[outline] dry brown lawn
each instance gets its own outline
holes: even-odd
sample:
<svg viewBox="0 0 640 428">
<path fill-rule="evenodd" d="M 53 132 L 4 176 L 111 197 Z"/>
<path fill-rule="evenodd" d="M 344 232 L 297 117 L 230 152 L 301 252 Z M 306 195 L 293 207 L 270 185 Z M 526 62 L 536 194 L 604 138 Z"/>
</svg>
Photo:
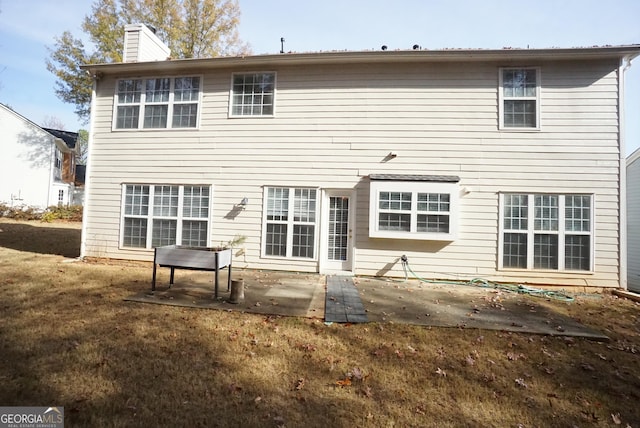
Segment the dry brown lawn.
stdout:
<svg viewBox="0 0 640 428">
<path fill-rule="evenodd" d="M 124 298 L 149 287 L 151 264 L 109 261 L 67 262 L 79 254 L 80 226 L 76 224 L 0 221 L 0 405 L 64 406 L 66 426 L 117 427 L 181 426 L 285 427 L 640 427 L 640 307 L 632 301 L 608 295 L 579 297 L 572 304 L 560 304 L 563 311 L 610 336 L 607 344 L 582 339 L 466 329 L 434 328 L 397 324 L 325 325 L 321 319 L 291 318 L 124 302 Z"/>
</svg>

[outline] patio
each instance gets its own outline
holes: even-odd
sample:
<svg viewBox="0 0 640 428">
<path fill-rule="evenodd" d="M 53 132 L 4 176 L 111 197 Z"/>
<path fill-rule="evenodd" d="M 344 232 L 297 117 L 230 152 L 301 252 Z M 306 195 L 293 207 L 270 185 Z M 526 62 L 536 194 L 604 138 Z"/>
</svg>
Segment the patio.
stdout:
<svg viewBox="0 0 640 428">
<path fill-rule="evenodd" d="M 235 304 L 229 302 L 230 293 L 225 286 L 219 290 L 219 298 L 215 300 L 211 273 L 192 271 L 178 271 L 174 285 L 169 289 L 169 271 L 161 268 L 158 273 L 158 285 L 155 292 L 151 292 L 149 287 L 126 299 L 130 301 L 207 309 L 212 309 L 271 315 L 304 317 L 321 319 L 327 323 L 355 323 L 359 322 L 404 323 L 424 326 L 498 330 L 538 334 L 585 337 L 596 340 L 608 340 L 607 336 L 562 314 L 558 310 L 561 306 L 575 304 L 570 302 L 549 301 L 548 299 L 483 287 L 445 284 L 428 284 L 413 280 L 372 278 L 368 277 L 330 277 L 314 274 L 237 269 L 233 269 L 233 280 L 243 279 L 244 285 L 244 299 Z M 226 284 L 226 272 L 220 272 L 220 284 Z"/>
</svg>

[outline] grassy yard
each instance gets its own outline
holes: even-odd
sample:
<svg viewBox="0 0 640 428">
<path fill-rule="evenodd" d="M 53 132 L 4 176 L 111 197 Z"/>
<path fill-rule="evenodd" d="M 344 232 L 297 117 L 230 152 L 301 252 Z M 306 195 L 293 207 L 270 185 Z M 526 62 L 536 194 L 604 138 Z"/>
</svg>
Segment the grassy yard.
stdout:
<svg viewBox="0 0 640 428">
<path fill-rule="evenodd" d="M 152 264 L 108 261 L 64 261 L 79 254 L 79 224 L 0 221 L 0 405 L 64 406 L 66 426 L 109 427 L 189 426 L 284 427 L 640 427 L 640 305 L 611 295 L 578 297 L 574 303 L 557 303 L 562 311 L 611 337 L 610 342 L 600 343 L 581 339 L 465 329 L 430 328 L 398 324 L 325 325 L 321 319 L 291 318 L 124 302 L 124 298 L 149 287 Z"/>
</svg>

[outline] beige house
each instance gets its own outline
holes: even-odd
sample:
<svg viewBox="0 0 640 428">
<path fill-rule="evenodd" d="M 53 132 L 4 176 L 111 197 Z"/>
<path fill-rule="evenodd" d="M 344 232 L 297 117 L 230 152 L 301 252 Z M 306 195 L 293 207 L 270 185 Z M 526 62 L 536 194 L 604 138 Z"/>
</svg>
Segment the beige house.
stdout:
<svg viewBox="0 0 640 428">
<path fill-rule="evenodd" d="M 471 279 L 543 285 L 625 287 L 624 178 L 623 113 L 624 69 L 640 51 L 640 45 L 567 49 L 443 50 L 336 52 L 171 60 L 144 25 L 127 27 L 125 63 L 84 66 L 95 77 L 82 248 L 82 256 L 152 261 L 154 247 L 164 245 L 215 246 L 243 235 L 247 240 L 234 251 L 234 265 L 263 269 L 404 277 L 403 255 L 414 273 L 428 279 Z M 142 53 L 136 46 L 152 46 Z"/>
</svg>

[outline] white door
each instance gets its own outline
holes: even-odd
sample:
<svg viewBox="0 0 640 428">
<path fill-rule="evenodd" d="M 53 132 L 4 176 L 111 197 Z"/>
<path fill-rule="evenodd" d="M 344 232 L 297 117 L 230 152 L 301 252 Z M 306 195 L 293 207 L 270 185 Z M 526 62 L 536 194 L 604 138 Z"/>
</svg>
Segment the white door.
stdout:
<svg viewBox="0 0 640 428">
<path fill-rule="evenodd" d="M 324 231 L 322 238 L 323 240 L 321 247 L 321 271 L 329 273 L 334 272 L 350 272 L 353 267 L 353 233 L 352 218 L 354 211 L 352 191 L 325 191 L 323 219 Z"/>
</svg>

